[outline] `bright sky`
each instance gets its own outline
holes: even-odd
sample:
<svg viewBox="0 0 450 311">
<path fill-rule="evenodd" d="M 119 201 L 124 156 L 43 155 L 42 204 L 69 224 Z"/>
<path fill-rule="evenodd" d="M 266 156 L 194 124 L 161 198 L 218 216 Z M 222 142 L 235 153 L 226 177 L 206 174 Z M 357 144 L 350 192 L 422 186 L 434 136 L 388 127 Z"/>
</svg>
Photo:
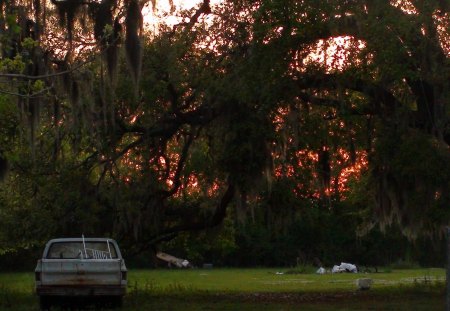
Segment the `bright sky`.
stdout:
<svg viewBox="0 0 450 311">
<path fill-rule="evenodd" d="M 168 25 L 172 26 L 181 22 L 180 18 L 176 14 L 177 11 L 199 7 L 203 0 L 156 0 L 149 1 L 147 6 L 143 8 L 144 23 L 144 27 L 156 33 L 158 29 L 158 22 L 162 20 Z M 327 42 L 322 41 L 318 43 L 317 51 L 311 54 L 307 61 L 313 61 L 326 62 L 328 67 L 341 67 L 348 57 L 349 50 L 351 39 L 347 37 L 340 37 L 332 39 Z M 401 8 L 406 14 L 415 14 L 415 9 L 410 0 L 390 0 L 391 4 Z M 447 41 L 448 33 L 444 30 L 448 25 L 448 17 L 446 23 L 442 23 L 438 26 L 438 30 L 441 36 L 444 50 L 450 55 L 450 46 Z M 215 4 L 219 4 L 222 0 L 210 0 L 210 4 L 213 8 Z M 360 41 L 356 44 L 360 50 L 364 47 L 364 43 Z M 156 2 L 156 10 L 153 9 L 152 2 Z M 171 2 L 175 10 L 171 12 Z"/>
<path fill-rule="evenodd" d="M 153 9 L 151 1 L 144 8 L 142 12 L 144 17 L 144 27 L 148 29 L 149 28 L 155 27 L 159 19 L 164 19 L 165 23 L 169 25 L 174 25 L 180 22 L 180 19 L 176 15 L 176 11 L 194 8 L 198 8 L 202 1 L 203 0 L 172 0 L 175 9 L 175 13 L 171 13 L 171 5 L 169 0 L 156 0 L 156 10 Z M 214 6 L 214 4 L 220 3 L 221 0 L 211 0 L 209 5 Z"/>
</svg>

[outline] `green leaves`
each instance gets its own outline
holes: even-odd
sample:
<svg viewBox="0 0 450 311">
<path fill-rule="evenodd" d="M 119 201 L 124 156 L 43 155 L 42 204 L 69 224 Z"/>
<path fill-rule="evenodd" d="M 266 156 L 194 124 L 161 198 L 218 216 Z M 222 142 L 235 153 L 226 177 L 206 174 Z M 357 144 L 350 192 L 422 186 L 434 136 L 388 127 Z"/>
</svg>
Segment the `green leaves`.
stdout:
<svg viewBox="0 0 450 311">
<path fill-rule="evenodd" d="M 24 58 L 20 55 L 16 55 L 15 57 L 11 59 L 9 58 L 5 58 L 1 60 L 0 61 L 0 72 L 7 73 L 23 73 L 24 70 L 27 64 L 23 59 Z"/>
<path fill-rule="evenodd" d="M 25 37 L 22 42 L 22 46 L 23 48 L 31 51 L 32 49 L 37 47 L 39 46 L 39 42 L 29 37 Z"/>
<path fill-rule="evenodd" d="M 378 202 L 375 208 L 382 224 L 396 222 L 400 224 L 406 234 L 411 238 L 415 238 L 422 233 L 431 234 L 438 233 L 440 225 L 445 225 L 450 214 L 444 211 L 450 202 L 450 197 L 447 190 L 450 186 L 450 155 L 448 147 L 440 141 L 431 136 L 414 130 L 398 131 L 385 129 L 376 143 L 376 153 L 371 164 L 372 172 L 368 186 L 370 188 L 379 189 L 373 195 Z M 435 214 L 447 215 L 436 219 Z"/>
</svg>

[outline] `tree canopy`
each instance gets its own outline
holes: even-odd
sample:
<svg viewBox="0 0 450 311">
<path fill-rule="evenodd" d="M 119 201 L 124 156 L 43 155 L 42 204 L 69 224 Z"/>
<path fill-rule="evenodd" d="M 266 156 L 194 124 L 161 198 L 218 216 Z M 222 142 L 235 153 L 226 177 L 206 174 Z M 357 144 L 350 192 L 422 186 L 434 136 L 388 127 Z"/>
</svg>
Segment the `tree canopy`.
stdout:
<svg viewBox="0 0 450 311">
<path fill-rule="evenodd" d="M 365 232 L 377 225 L 383 228 L 397 224 L 408 237 L 440 234 L 449 220 L 450 184 L 450 39 L 450 9 L 446 1 L 327 1 L 233 0 L 213 4 L 205 0 L 190 10 L 179 11 L 180 22 L 174 26 L 160 25 L 158 31 L 143 28 L 142 8 L 158 2 L 131 0 L 80 1 L 76 0 L 24 1 L 0 1 L 0 31 L 2 46 L 0 65 L 0 184 L 0 251 L 37 244 L 54 235 L 109 234 L 125 242 L 131 250 L 138 252 L 185 233 L 220 226 L 231 212 L 238 222 L 248 217 L 276 230 L 285 227 L 308 209 L 335 210 L 347 203 L 358 216 L 359 232 Z"/>
</svg>

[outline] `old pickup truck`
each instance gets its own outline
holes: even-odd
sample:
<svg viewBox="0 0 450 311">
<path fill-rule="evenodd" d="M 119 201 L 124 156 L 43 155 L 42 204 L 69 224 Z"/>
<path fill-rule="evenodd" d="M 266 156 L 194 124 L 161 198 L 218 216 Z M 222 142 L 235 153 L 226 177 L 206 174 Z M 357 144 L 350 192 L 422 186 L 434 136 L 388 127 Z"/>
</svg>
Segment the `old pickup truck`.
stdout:
<svg viewBox="0 0 450 311">
<path fill-rule="evenodd" d="M 106 304 L 111 307 L 120 307 L 127 288 L 127 270 L 118 245 L 113 239 L 103 238 L 62 238 L 50 240 L 46 245 L 41 259 L 38 260 L 35 272 L 35 285 L 36 293 L 39 297 L 41 310 L 49 310 L 52 305 L 60 304 L 84 302 Z"/>
</svg>

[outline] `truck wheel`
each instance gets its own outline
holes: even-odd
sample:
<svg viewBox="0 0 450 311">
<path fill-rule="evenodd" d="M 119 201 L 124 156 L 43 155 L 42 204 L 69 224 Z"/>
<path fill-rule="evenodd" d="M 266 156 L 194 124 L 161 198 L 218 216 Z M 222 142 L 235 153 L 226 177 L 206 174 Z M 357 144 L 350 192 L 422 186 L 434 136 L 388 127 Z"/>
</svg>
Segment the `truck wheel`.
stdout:
<svg viewBox="0 0 450 311">
<path fill-rule="evenodd" d="M 51 298 L 46 296 L 40 296 L 39 299 L 40 306 L 40 310 L 50 310 L 51 308 Z"/>
</svg>

